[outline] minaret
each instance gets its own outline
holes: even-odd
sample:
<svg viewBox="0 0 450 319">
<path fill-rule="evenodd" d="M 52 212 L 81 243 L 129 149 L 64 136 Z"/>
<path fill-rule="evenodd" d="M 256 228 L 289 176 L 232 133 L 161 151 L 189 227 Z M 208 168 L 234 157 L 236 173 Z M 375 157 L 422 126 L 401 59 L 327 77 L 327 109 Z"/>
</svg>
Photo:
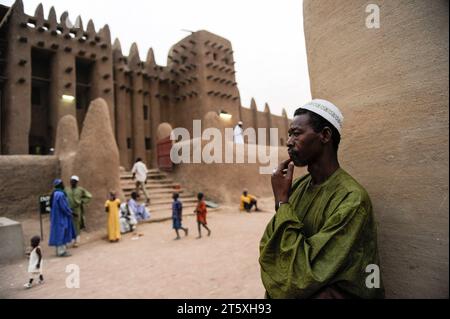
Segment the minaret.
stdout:
<svg viewBox="0 0 450 319">
<path fill-rule="evenodd" d="M 161 122 L 161 114 L 159 98 L 159 85 L 158 68 L 155 61 L 154 53 L 152 47 L 148 51 L 145 66 L 145 70 L 148 81 L 148 87 L 149 93 L 147 98 L 149 102 L 150 112 L 151 145 L 151 165 L 156 168 L 157 165 L 157 130 L 158 126 Z"/>
<path fill-rule="evenodd" d="M 133 160 L 139 157 L 143 159 L 146 159 L 145 149 L 144 118 L 143 105 L 144 107 L 143 94 L 143 85 L 142 67 L 137 44 L 133 43 L 130 49 L 128 60 L 128 65 L 130 69 L 132 103 L 131 107 L 132 111 L 132 132 Z"/>
<path fill-rule="evenodd" d="M 121 167 L 122 166 L 129 169 L 132 162 L 131 155 L 128 148 L 127 138 L 131 136 L 131 129 L 129 109 L 130 111 L 129 85 L 128 78 L 125 73 L 127 68 L 119 39 L 115 39 L 112 49 L 114 71 L 113 69 L 114 75 L 115 87 L 114 87 L 116 107 L 115 113 L 116 128 L 115 135 L 119 150 Z"/>
</svg>

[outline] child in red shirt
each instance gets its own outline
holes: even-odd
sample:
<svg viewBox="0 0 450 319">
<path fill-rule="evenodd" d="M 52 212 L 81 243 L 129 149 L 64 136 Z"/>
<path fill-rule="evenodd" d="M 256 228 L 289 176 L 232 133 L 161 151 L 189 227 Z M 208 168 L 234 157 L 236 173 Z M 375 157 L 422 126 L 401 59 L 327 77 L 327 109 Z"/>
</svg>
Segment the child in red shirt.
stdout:
<svg viewBox="0 0 450 319">
<path fill-rule="evenodd" d="M 198 200 L 196 210 L 194 211 L 197 215 L 198 232 L 199 234 L 197 238 L 201 238 L 201 226 L 203 226 L 208 232 L 208 236 L 210 236 L 211 232 L 211 231 L 207 226 L 206 217 L 207 211 L 206 204 L 204 200 L 204 194 L 199 192 L 197 196 Z"/>
</svg>

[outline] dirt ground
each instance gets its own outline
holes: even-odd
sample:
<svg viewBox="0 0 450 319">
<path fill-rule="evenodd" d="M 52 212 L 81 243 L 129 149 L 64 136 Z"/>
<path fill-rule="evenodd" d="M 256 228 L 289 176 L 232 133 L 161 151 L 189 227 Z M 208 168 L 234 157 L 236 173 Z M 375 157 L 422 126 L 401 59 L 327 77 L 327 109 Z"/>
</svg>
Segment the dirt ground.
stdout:
<svg viewBox="0 0 450 319">
<path fill-rule="evenodd" d="M 141 237 L 129 233 L 124 235 L 120 243 L 110 243 L 101 238 L 106 234 L 104 230 L 82 235 L 85 242 L 77 248 L 68 249 L 73 256 L 62 258 L 55 257 L 54 248 L 43 244 L 44 262 L 43 268 L 45 283 L 26 290 L 23 286 L 28 277 L 27 270 L 28 260 L 24 259 L 14 263 L 0 265 L 0 298 L 187 298 L 264 298 L 264 289 L 261 283 L 258 260 L 258 244 L 266 225 L 272 216 L 272 201 L 268 198 L 260 201 L 260 206 L 265 211 L 251 214 L 239 212 L 237 206 L 222 206 L 220 210 L 208 215 L 208 224 L 213 232 L 209 238 L 203 230 L 201 239 L 197 239 L 197 228 L 195 217 L 188 216 L 183 219 L 184 226 L 189 228 L 189 236 L 174 241 L 175 235 L 170 221 L 139 225 L 138 231 Z M 79 288 L 66 288 L 66 279 L 74 278 L 74 272 L 70 268 L 73 264 L 79 267 Z M 38 220 L 24 222 L 24 232 L 26 237 L 32 227 L 39 227 Z"/>
</svg>

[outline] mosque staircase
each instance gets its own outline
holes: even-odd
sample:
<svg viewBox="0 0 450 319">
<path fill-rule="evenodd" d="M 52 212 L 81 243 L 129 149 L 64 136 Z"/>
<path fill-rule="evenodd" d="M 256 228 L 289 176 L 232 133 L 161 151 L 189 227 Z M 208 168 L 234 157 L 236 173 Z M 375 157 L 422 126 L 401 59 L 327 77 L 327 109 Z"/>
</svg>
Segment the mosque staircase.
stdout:
<svg viewBox="0 0 450 319">
<path fill-rule="evenodd" d="M 183 216 L 194 215 L 192 211 L 196 208 L 197 200 L 195 194 L 186 190 L 178 183 L 168 177 L 166 173 L 161 171 L 158 169 L 149 169 L 147 182 L 145 186 L 150 198 L 150 204 L 146 206 L 150 210 L 151 216 L 150 222 L 154 222 L 167 220 L 171 219 L 172 213 L 172 195 L 175 191 L 179 193 L 180 197 L 179 197 L 183 204 Z M 120 177 L 121 188 L 127 200 L 131 198 L 131 194 L 135 189 L 135 182 L 132 178 L 132 172 L 121 170 Z M 145 203 L 145 198 L 141 190 L 140 193 L 139 202 Z"/>
</svg>

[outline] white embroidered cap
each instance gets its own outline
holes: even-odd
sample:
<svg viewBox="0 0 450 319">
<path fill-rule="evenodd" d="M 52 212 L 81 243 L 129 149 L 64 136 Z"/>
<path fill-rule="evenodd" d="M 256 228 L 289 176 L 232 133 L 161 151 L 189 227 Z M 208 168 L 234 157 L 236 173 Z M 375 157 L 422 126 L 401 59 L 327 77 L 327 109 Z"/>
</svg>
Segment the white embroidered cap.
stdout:
<svg viewBox="0 0 450 319">
<path fill-rule="evenodd" d="M 338 130 L 339 134 L 341 134 L 342 127 L 344 118 L 340 110 L 332 103 L 326 100 L 320 99 L 313 99 L 313 100 L 300 108 L 308 110 L 317 114 L 324 118 Z"/>
<path fill-rule="evenodd" d="M 73 177 L 72 175 L 70 179 L 72 180 L 79 181 L 79 177 L 75 175 L 73 175 Z"/>
</svg>

